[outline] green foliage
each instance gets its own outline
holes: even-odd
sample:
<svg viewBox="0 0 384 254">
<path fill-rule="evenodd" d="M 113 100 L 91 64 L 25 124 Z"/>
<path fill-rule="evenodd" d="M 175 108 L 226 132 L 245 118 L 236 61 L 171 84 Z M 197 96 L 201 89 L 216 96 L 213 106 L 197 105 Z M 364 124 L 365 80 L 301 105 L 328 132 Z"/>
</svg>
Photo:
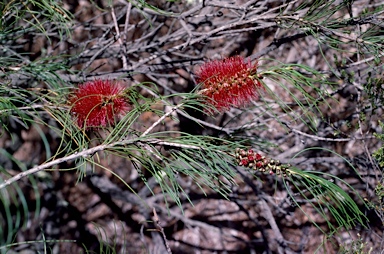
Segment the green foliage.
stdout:
<svg viewBox="0 0 384 254">
<path fill-rule="evenodd" d="M 382 76 L 379 75 L 380 67 L 378 67 L 377 72 L 373 73 L 372 72 L 368 72 L 367 77 L 366 84 L 364 88 L 371 102 L 371 106 L 375 109 L 377 109 L 380 105 L 380 103 L 384 101 L 384 89 L 383 84 L 384 86 L 384 80 Z"/>
<path fill-rule="evenodd" d="M 26 226 L 27 221 L 30 217 L 29 206 L 35 207 L 35 216 L 37 216 L 40 209 L 40 198 L 36 182 L 33 175 L 28 178 L 31 184 L 31 194 L 35 196 L 36 200 L 34 204 L 28 203 L 25 194 L 25 186 L 24 188 L 19 184 L 13 184 L 8 188 L 0 190 L 0 210 L 4 211 L 0 215 L 0 221 L 1 225 L 0 230 L 0 252 L 3 253 L 5 252 L 4 248 L 13 241 L 16 235 L 21 228 Z M 8 158 L 15 163 L 24 171 L 27 170 L 26 165 L 21 162 L 8 153 L 8 152 L 1 148 L 0 151 L 0 156 L 3 158 Z M 1 183 L 3 176 L 10 175 L 8 171 L 0 165 L 0 177 Z"/>
<path fill-rule="evenodd" d="M 125 246 L 126 234 L 124 226 L 122 222 L 118 224 L 117 222 L 113 222 L 114 230 L 113 235 L 110 235 L 110 234 L 106 232 L 105 228 L 100 225 L 98 225 L 94 223 L 95 230 L 97 231 L 97 235 L 100 244 L 99 249 L 97 253 L 104 254 L 115 254 L 119 253 L 117 249 L 117 244 L 116 242 L 119 235 L 123 235 L 124 242 L 123 246 Z M 117 227 L 122 228 L 122 232 L 117 233 Z M 86 249 L 86 246 L 85 248 L 87 253 L 91 254 L 92 252 Z"/>
<path fill-rule="evenodd" d="M 293 185 L 297 192 L 305 201 L 305 203 L 310 204 L 324 220 L 330 230 L 330 236 L 339 231 L 341 227 L 343 227 L 348 230 L 353 229 L 356 224 L 366 226 L 368 219 L 360 209 L 352 198 L 348 192 L 356 194 L 359 198 L 359 194 L 347 183 L 343 180 L 335 176 L 325 173 L 309 171 L 302 171 L 292 168 L 294 169 L 289 170 L 289 182 Z M 296 196 L 290 194 L 292 199 L 297 206 L 301 207 L 297 200 Z M 347 192 L 340 187 L 341 185 L 345 186 L 348 190 Z M 303 210 L 303 211 L 310 219 L 310 216 Z M 328 215 L 332 215 L 332 219 L 329 219 Z M 316 226 L 321 230 L 322 227 Z M 316 225 L 318 223 L 312 222 Z M 335 182 L 339 182 L 336 185 Z"/>
<path fill-rule="evenodd" d="M 347 244 L 343 244 L 339 247 L 341 247 L 338 253 L 343 254 L 370 254 L 374 252 L 373 248 L 369 246 L 369 244 L 362 239 L 358 233 L 358 239 L 351 242 L 352 243 Z"/>
<path fill-rule="evenodd" d="M 8 121 L 13 118 L 25 125 L 27 124 L 26 122 L 30 120 L 30 116 L 29 118 L 23 111 L 19 109 L 26 105 L 25 102 L 27 99 L 27 95 L 23 91 L 16 89 L 11 89 L 7 84 L 3 84 L 0 88 L 0 123 L 3 127 L 3 131 L 7 130 Z"/>
<path fill-rule="evenodd" d="M 384 148 L 383 146 L 378 149 L 378 150 L 373 153 L 374 158 L 376 159 L 380 166 L 380 167 L 384 167 Z M 384 134 L 382 133 L 377 133 L 373 134 L 379 139 L 383 141 L 384 141 Z M 384 128 L 384 123 L 381 121 L 379 121 L 381 128 Z"/>
<path fill-rule="evenodd" d="M 364 59 L 369 63 L 380 63 L 381 68 L 383 64 L 378 59 L 384 49 L 383 36 L 380 32 L 382 29 L 380 22 L 373 21 L 378 14 L 383 10 L 383 4 L 373 5 L 367 9 L 360 17 L 353 17 L 350 1 L 328 1 L 320 0 L 310 4 L 305 3 L 301 5 L 296 9 L 284 11 L 282 15 L 277 18 L 277 22 L 283 29 L 298 29 L 316 38 L 319 44 L 319 49 L 324 56 L 324 60 L 328 62 L 330 58 L 325 55 L 325 47 L 335 50 L 336 54 L 357 50 L 361 61 Z M 363 31 L 359 31 L 359 34 L 355 33 L 356 26 L 365 25 L 367 28 Z M 340 75 L 339 70 L 335 69 L 330 62 L 329 66 L 336 76 Z M 306 8 L 309 8 L 303 15 L 302 10 Z M 349 14 L 349 18 L 345 18 L 345 12 Z"/>
<path fill-rule="evenodd" d="M 265 84 L 264 78 L 265 79 L 269 80 L 283 88 L 286 93 L 293 102 L 287 102 L 282 100 L 273 92 L 269 89 L 268 85 L 264 85 L 268 95 L 272 97 L 273 101 L 279 105 L 288 116 L 294 121 L 306 123 L 311 130 L 316 133 L 317 129 L 317 117 L 314 119 L 314 114 L 321 116 L 322 113 L 318 106 L 322 104 L 327 104 L 326 100 L 329 95 L 326 91 L 334 85 L 334 84 L 326 79 L 325 75 L 305 65 L 276 63 L 276 61 L 271 61 L 271 67 L 263 71 L 258 75 L 262 77 L 261 81 Z"/>
<path fill-rule="evenodd" d="M 55 25 L 60 36 L 61 37 L 65 33 L 69 33 L 69 23 L 72 18 L 72 14 L 62 7 L 60 3 L 54 0 L 27 0 L 19 1 L 11 0 L 6 3 L 4 2 L 0 3 L 0 41 L 5 37 L 15 33 L 20 36 L 24 33 L 36 30 L 47 36 L 46 29 L 48 26 Z"/>
</svg>

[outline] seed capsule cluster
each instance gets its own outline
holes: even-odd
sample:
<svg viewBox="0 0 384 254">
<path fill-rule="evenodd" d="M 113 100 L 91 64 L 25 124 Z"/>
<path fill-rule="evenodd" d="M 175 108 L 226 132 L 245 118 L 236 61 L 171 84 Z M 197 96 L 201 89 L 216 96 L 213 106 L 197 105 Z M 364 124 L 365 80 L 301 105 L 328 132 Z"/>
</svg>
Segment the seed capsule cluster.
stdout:
<svg viewBox="0 0 384 254">
<path fill-rule="evenodd" d="M 281 164 L 280 161 L 271 159 L 261 155 L 257 153 L 251 149 L 247 151 L 243 149 L 236 148 L 235 154 L 236 160 L 239 166 L 242 166 L 254 169 L 254 170 L 258 170 L 262 172 L 269 172 L 272 176 L 273 174 L 280 175 L 286 177 L 290 172 L 286 170 L 292 165 L 286 164 Z"/>
</svg>

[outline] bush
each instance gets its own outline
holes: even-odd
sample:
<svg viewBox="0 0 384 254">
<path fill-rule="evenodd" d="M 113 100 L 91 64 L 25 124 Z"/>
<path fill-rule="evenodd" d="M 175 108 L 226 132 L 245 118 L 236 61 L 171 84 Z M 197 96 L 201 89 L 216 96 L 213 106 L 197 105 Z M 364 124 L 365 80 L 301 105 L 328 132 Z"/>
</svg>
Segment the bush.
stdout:
<svg viewBox="0 0 384 254">
<path fill-rule="evenodd" d="M 0 37 L 2 48 L 0 55 L 3 64 L 0 71 L 1 157 L 1 191 L 0 238 L 2 251 L 26 249 L 38 251 L 66 253 L 143 252 L 239 252 L 276 253 L 351 252 L 380 249 L 382 220 L 381 171 L 374 159 L 383 164 L 382 139 L 380 132 L 383 37 L 381 16 L 384 5 L 376 1 L 235 1 L 81 1 L 28 0 L 1 3 Z"/>
</svg>

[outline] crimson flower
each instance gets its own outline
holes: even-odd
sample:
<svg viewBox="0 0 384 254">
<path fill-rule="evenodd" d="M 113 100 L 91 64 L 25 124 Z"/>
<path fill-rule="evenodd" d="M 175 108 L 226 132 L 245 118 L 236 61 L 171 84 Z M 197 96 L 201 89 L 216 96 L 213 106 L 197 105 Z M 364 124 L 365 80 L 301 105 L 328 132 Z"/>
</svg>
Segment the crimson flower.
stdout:
<svg viewBox="0 0 384 254">
<path fill-rule="evenodd" d="M 257 99 L 259 94 L 258 90 L 264 87 L 256 78 L 257 63 L 246 62 L 244 58 L 240 56 L 235 56 L 221 60 L 216 60 L 208 62 L 202 65 L 197 73 L 197 82 L 202 84 L 201 94 L 209 99 L 208 103 L 215 107 L 218 111 L 222 112 L 229 109 L 230 106 L 240 107 L 245 105 L 253 99 Z"/>
<path fill-rule="evenodd" d="M 132 108 L 124 94 L 125 87 L 124 87 L 118 83 L 107 80 L 96 80 L 94 81 L 90 81 L 80 85 L 76 91 L 72 95 L 69 100 L 71 106 L 70 113 L 76 120 L 79 127 L 83 128 L 100 127 L 114 124 L 116 117 L 126 115 L 124 114 Z"/>
</svg>

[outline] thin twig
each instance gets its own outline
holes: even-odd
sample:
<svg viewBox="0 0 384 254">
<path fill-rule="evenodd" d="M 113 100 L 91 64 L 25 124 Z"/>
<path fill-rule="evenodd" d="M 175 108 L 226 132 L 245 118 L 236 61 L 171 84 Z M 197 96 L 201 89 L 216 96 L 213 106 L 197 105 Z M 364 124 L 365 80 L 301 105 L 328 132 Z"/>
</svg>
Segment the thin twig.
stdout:
<svg viewBox="0 0 384 254">
<path fill-rule="evenodd" d="M 68 156 L 51 161 L 34 167 L 30 169 L 20 173 L 6 180 L 2 183 L 0 185 L 0 190 L 9 185 L 17 181 L 26 176 L 36 173 L 45 169 L 50 168 L 55 165 L 68 161 L 76 159 L 81 157 L 85 157 L 93 154 L 99 151 L 105 150 L 105 149 L 113 146 L 115 144 L 112 144 L 108 145 L 100 145 L 80 152 L 76 152 Z"/>
<path fill-rule="evenodd" d="M 314 140 L 319 141 L 339 142 L 347 142 L 353 140 L 360 140 L 373 139 L 376 137 L 372 136 L 360 137 L 342 138 L 334 138 L 336 139 L 330 138 L 320 137 L 318 136 L 309 134 L 295 129 L 291 127 L 286 123 L 282 122 L 288 129 L 295 133 L 303 136 L 308 137 Z"/>
<path fill-rule="evenodd" d="M 160 221 L 156 212 L 156 210 L 157 209 L 153 208 L 154 220 L 156 227 L 160 232 L 162 234 L 167 251 L 170 254 L 172 254 L 172 252 L 166 237 L 164 230 L 165 229 L 161 226 Z"/>
<path fill-rule="evenodd" d="M 80 152 L 76 152 L 70 155 L 45 163 L 22 172 L 6 180 L 2 183 L 0 185 L 0 190 L 24 177 L 52 167 L 61 163 L 69 161 L 74 160 L 81 157 L 86 157 L 94 154 L 97 152 L 119 145 L 125 145 L 136 142 L 137 141 L 130 140 L 126 140 L 124 141 L 116 142 L 109 144 L 104 144 L 100 145 L 84 150 Z"/>
<path fill-rule="evenodd" d="M 111 14 L 114 24 L 115 29 L 120 47 L 121 47 L 123 52 L 122 51 L 121 57 L 123 64 L 123 68 L 124 70 L 128 69 L 128 67 L 125 47 L 120 35 L 119 27 L 117 21 L 114 8 L 115 7 L 111 6 Z M 129 19 L 128 11 L 130 11 L 130 6 L 127 6 L 127 10 L 126 19 L 125 25 L 127 25 L 127 19 Z"/>
<path fill-rule="evenodd" d="M 195 149 L 197 150 L 204 149 L 200 146 L 190 145 L 178 143 L 169 142 L 158 139 L 152 139 L 145 142 L 147 142 L 153 144 L 155 144 L 165 146 L 177 147 L 178 148 Z"/>
<path fill-rule="evenodd" d="M 277 224 L 269 206 L 268 205 L 265 200 L 260 200 L 259 203 L 260 207 L 262 211 L 262 215 L 267 221 L 271 227 L 272 230 L 274 234 L 274 236 L 278 244 L 278 249 L 279 253 L 293 253 L 289 251 L 285 248 L 283 249 L 281 248 L 286 247 L 286 242 Z"/>
<path fill-rule="evenodd" d="M 180 103 L 182 104 L 179 104 L 174 107 L 169 111 L 161 117 L 155 122 L 143 133 L 142 134 L 140 137 L 144 137 L 145 136 L 162 121 L 183 105 L 184 105 L 184 103 Z"/>
<path fill-rule="evenodd" d="M 86 157 L 94 154 L 97 152 L 105 150 L 116 146 L 127 145 L 135 143 L 142 143 L 146 146 L 144 147 L 155 156 L 157 156 L 148 145 L 149 144 L 161 145 L 166 146 L 171 146 L 179 148 L 194 149 L 199 150 L 204 149 L 203 147 L 191 145 L 186 145 L 178 143 L 164 141 L 159 139 L 152 139 L 148 140 L 126 140 L 115 142 L 110 144 L 106 144 L 100 145 L 84 150 L 80 152 L 76 152 L 72 154 L 65 157 L 61 158 L 45 163 L 22 172 L 6 180 L 0 184 L 0 190 L 17 181 L 24 177 L 52 167 L 61 163 L 73 160 L 82 157 Z"/>
</svg>

